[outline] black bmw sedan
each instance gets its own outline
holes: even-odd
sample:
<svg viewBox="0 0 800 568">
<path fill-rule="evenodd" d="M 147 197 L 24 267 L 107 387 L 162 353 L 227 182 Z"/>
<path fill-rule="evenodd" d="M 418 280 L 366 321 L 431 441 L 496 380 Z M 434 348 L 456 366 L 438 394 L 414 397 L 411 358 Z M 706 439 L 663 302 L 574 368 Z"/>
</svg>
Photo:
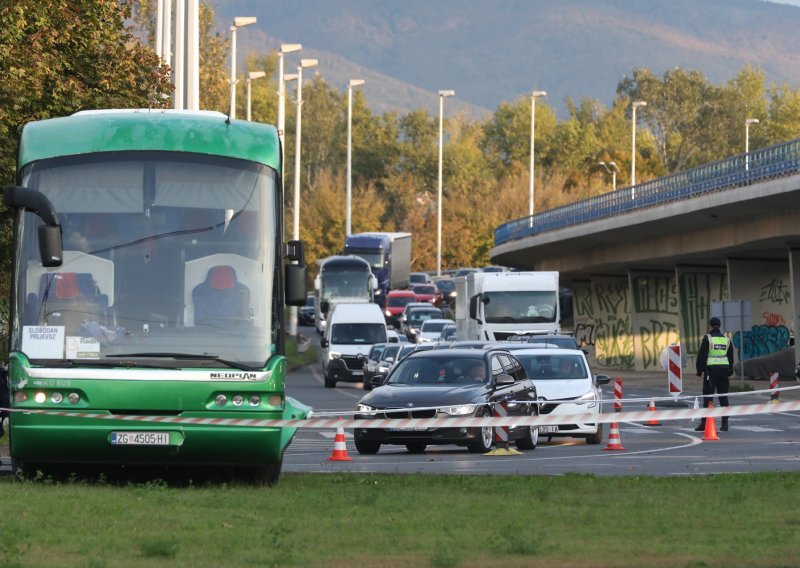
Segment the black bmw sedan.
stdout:
<svg viewBox="0 0 800 568">
<path fill-rule="evenodd" d="M 524 367 L 510 352 L 499 349 L 478 350 L 472 349 L 449 349 L 415 352 L 403 359 L 391 372 L 382 385 L 360 399 L 357 408 L 355 419 L 387 419 L 476 417 L 493 416 L 495 405 L 504 402 L 509 416 L 538 415 L 536 387 L 526 374 Z M 404 445 L 410 453 L 423 453 L 428 445 L 441 444 L 453 444 L 465 446 L 472 452 L 485 452 L 491 449 L 495 436 L 494 427 L 451 427 L 421 428 L 410 426 L 405 421 L 401 427 L 381 429 L 371 428 L 357 428 L 354 432 L 355 445 L 360 454 L 376 454 L 383 444 Z M 538 427 L 524 426 L 508 430 L 508 438 L 520 449 L 535 449 L 538 442 Z"/>
</svg>

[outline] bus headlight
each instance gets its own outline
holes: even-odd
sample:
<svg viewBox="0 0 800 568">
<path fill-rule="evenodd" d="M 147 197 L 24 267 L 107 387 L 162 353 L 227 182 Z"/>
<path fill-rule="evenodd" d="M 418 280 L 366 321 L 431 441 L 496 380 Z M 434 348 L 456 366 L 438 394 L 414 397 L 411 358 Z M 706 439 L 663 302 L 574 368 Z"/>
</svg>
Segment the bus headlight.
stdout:
<svg viewBox="0 0 800 568">
<path fill-rule="evenodd" d="M 63 396 L 62 393 L 58 392 L 53 392 L 51 395 L 51 401 L 56 404 L 60 404 L 63 400 Z"/>
<path fill-rule="evenodd" d="M 35 402 L 40 403 L 44 403 L 46 400 L 46 394 L 43 392 L 37 392 L 34 398 Z"/>
<path fill-rule="evenodd" d="M 226 405 L 227 403 L 227 399 L 226 395 L 222 394 L 220 394 L 215 397 L 215 403 L 216 405 L 221 407 Z"/>
<path fill-rule="evenodd" d="M 80 397 L 78 393 L 73 392 L 68 395 L 68 401 L 72 404 L 76 404 L 80 401 Z"/>
<path fill-rule="evenodd" d="M 233 396 L 232 401 L 233 405 L 236 406 L 242 406 L 242 405 L 244 401 L 244 397 L 238 394 Z"/>
</svg>

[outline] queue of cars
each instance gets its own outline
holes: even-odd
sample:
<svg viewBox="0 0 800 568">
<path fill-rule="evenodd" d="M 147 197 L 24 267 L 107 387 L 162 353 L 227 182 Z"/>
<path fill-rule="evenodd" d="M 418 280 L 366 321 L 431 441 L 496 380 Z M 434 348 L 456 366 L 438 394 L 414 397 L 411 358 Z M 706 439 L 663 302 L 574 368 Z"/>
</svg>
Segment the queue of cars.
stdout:
<svg viewBox="0 0 800 568">
<path fill-rule="evenodd" d="M 355 416 L 362 419 L 381 418 L 390 419 L 466 417 L 490 416 L 494 402 L 505 399 L 511 415 L 598 415 L 602 412 L 603 386 L 610 382 L 610 376 L 592 374 L 584 352 L 571 345 L 557 347 L 547 343 L 445 342 L 440 341 L 399 347 L 392 360 L 371 377 L 369 393 L 359 400 Z M 374 429 L 357 429 L 354 433 L 356 448 L 362 454 L 376 454 L 382 445 L 404 445 L 410 453 L 422 453 L 429 444 L 453 444 L 465 446 L 471 451 L 487 451 L 491 447 L 490 428 L 415 428 L 398 422 L 398 428 Z M 601 444 L 603 437 L 602 423 L 592 421 L 511 429 L 508 439 L 522 449 L 535 449 L 540 436 L 584 438 L 588 444 Z"/>
</svg>

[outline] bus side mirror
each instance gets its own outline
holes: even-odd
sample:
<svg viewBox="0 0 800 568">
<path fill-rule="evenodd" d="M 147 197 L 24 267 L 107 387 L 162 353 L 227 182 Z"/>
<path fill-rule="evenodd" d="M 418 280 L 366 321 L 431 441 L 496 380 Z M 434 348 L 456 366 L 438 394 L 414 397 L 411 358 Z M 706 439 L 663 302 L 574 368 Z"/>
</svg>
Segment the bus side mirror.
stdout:
<svg viewBox="0 0 800 568">
<path fill-rule="evenodd" d="M 306 277 L 306 267 L 298 264 L 287 264 L 285 267 L 285 301 L 288 306 L 304 306 L 307 300 Z"/>
<path fill-rule="evenodd" d="M 37 215 L 43 220 L 44 224 L 38 228 L 39 245 L 41 262 L 44 267 L 58 267 L 62 265 L 63 250 L 60 225 L 52 204 L 43 193 L 19 186 L 5 186 L 3 190 L 3 200 L 5 205 L 10 208 L 23 208 Z"/>
</svg>

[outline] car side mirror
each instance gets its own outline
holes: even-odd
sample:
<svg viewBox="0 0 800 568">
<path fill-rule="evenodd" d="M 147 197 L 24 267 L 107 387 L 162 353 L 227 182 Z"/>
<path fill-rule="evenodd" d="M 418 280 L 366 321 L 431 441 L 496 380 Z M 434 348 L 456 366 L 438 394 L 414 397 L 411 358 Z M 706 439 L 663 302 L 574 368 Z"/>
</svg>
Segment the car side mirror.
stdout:
<svg viewBox="0 0 800 568">
<path fill-rule="evenodd" d="M 327 315 L 329 311 L 329 303 L 327 300 L 323 300 L 320 304 L 320 310 L 323 314 Z"/>
<path fill-rule="evenodd" d="M 496 376 L 495 381 L 495 385 L 509 385 L 515 383 L 514 379 L 511 375 L 505 374 L 500 374 Z"/>
<path fill-rule="evenodd" d="M 598 385 L 604 385 L 610 383 L 611 379 L 608 375 L 603 374 L 599 374 L 595 376 L 595 383 Z"/>
<path fill-rule="evenodd" d="M 326 348 L 329 346 L 329 342 L 326 338 L 322 338 L 320 342 L 320 344 L 322 348 Z"/>
<path fill-rule="evenodd" d="M 371 377 L 370 382 L 371 386 L 376 387 L 380 386 L 384 384 L 387 378 L 387 374 L 376 374 Z"/>
</svg>

